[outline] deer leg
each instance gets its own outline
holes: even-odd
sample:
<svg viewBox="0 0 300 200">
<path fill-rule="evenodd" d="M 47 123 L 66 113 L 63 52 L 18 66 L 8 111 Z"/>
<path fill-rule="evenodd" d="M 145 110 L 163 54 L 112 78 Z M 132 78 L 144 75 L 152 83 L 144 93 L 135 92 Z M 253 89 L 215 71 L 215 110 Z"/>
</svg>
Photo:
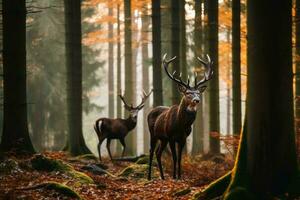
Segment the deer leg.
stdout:
<svg viewBox="0 0 300 200">
<path fill-rule="evenodd" d="M 169 143 L 172 154 L 173 162 L 173 179 L 176 179 L 176 171 L 177 161 L 176 148 L 175 143 L 176 142 L 172 141 Z"/>
<path fill-rule="evenodd" d="M 112 159 L 113 161 L 110 149 L 111 139 L 107 138 L 107 145 L 106 145 L 109 156 L 112 162 Z"/>
<path fill-rule="evenodd" d="M 124 138 L 120 139 L 119 138 L 121 145 L 122 143 L 123 148 L 122 155 L 122 157 L 124 157 L 126 146 L 124 139 Z"/>
<path fill-rule="evenodd" d="M 151 171 L 153 156 L 157 141 L 157 139 L 153 139 L 151 138 L 150 144 L 150 148 L 149 155 L 150 153 L 149 158 L 149 163 L 148 176 L 148 180 L 151 180 Z"/>
<path fill-rule="evenodd" d="M 160 144 L 158 149 L 157 149 L 155 153 L 156 153 L 157 160 L 160 172 L 161 178 L 162 179 L 164 179 L 163 169 L 162 168 L 161 159 L 162 153 L 165 148 L 167 144 L 167 141 L 166 140 L 162 140 Z"/>
<path fill-rule="evenodd" d="M 105 138 L 106 137 L 100 137 L 99 140 L 98 146 L 97 146 L 99 158 L 100 161 L 102 161 L 101 156 L 101 145 L 103 142 Z"/>
<path fill-rule="evenodd" d="M 182 153 L 185 143 L 178 143 L 178 179 L 182 178 L 181 177 L 181 163 Z"/>
</svg>

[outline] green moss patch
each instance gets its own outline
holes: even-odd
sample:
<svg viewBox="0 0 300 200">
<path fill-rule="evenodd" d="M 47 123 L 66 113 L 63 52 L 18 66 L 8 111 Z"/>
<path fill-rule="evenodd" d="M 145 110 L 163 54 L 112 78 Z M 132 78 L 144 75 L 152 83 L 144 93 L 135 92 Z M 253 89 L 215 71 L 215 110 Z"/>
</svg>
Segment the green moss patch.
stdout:
<svg viewBox="0 0 300 200">
<path fill-rule="evenodd" d="M 45 156 L 39 154 L 39 155 L 34 156 L 31 160 L 31 164 L 33 169 L 41 171 L 49 171 L 47 172 L 55 171 L 59 171 L 67 174 L 74 178 L 79 180 L 82 183 L 93 183 L 93 180 L 87 175 L 81 172 L 77 171 L 70 165 L 66 163 L 61 160 L 52 159 Z"/>
<path fill-rule="evenodd" d="M 137 179 L 145 178 L 147 177 L 148 169 L 148 165 L 144 164 L 133 164 L 123 169 L 119 174 L 119 176 L 124 177 L 129 177 Z"/>
</svg>

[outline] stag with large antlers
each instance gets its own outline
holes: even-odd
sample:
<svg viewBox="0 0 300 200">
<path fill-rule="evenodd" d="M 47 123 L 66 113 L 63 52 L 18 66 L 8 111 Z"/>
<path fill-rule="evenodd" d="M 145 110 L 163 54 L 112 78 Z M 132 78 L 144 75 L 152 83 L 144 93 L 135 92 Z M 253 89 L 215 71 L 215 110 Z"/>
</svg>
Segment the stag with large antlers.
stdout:
<svg viewBox="0 0 300 200">
<path fill-rule="evenodd" d="M 144 107 L 144 104 L 149 97 L 152 92 L 152 89 L 147 95 L 144 91 L 143 94 L 141 103 L 137 106 L 135 107 L 131 104 L 132 105 L 127 104 L 125 100 L 123 95 L 119 94 L 120 99 L 121 99 L 124 104 L 125 109 L 129 112 L 129 116 L 127 119 L 123 119 L 119 118 L 115 119 L 105 118 L 101 118 L 97 119 L 94 125 L 94 129 L 98 137 L 99 141 L 98 146 L 97 146 L 100 162 L 101 160 L 101 145 L 104 140 L 107 139 L 107 150 L 111 160 L 113 160 L 112 157 L 110 149 L 110 144 L 112 139 L 118 139 L 122 145 L 123 147 L 122 157 L 124 156 L 125 148 L 126 148 L 125 139 L 128 133 L 136 127 L 137 121 L 138 112 Z"/>
<path fill-rule="evenodd" d="M 180 92 L 183 96 L 179 105 L 174 105 L 170 107 L 158 106 L 151 111 L 148 116 L 148 125 L 150 133 L 150 153 L 149 166 L 148 179 L 151 180 L 151 170 L 153 155 L 157 142 L 160 141 L 160 145 L 155 151 L 160 172 L 161 178 L 164 179 L 161 161 L 161 157 L 164 150 L 168 143 L 170 147 L 173 159 L 173 178 L 176 179 L 176 173 L 179 180 L 181 176 L 181 162 L 182 150 L 191 131 L 191 126 L 196 117 L 197 107 L 201 99 L 202 94 L 206 88 L 205 83 L 212 78 L 213 71 L 211 70 L 212 62 L 209 56 L 207 54 L 207 62 L 197 57 L 201 64 L 203 64 L 206 69 L 202 79 L 198 82 L 197 78 L 197 74 L 195 74 L 195 81 L 194 86 L 190 86 L 190 82 L 189 77 L 186 83 L 182 80 L 181 76 L 175 78 L 176 72 L 175 70 L 171 75 L 168 70 L 168 66 L 176 57 L 166 61 L 166 53 L 163 58 L 162 64 L 168 77 L 177 84 Z M 176 143 L 178 148 L 176 153 Z M 178 164 L 178 172 L 176 170 Z"/>
</svg>

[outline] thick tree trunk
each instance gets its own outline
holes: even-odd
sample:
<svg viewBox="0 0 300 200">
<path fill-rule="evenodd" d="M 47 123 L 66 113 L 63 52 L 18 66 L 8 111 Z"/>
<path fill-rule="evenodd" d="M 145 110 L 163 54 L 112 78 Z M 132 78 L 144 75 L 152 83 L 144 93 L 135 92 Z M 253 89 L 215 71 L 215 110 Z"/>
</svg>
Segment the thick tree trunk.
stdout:
<svg viewBox="0 0 300 200">
<path fill-rule="evenodd" d="M 152 59 L 153 71 L 152 75 L 153 79 L 153 107 L 163 105 L 162 86 L 162 82 L 161 61 L 161 7 L 160 9 L 161 1 L 159 0 L 152 0 L 152 44 L 153 46 L 152 51 L 153 57 Z"/>
<path fill-rule="evenodd" d="M 125 43 L 125 94 L 125 98 L 127 102 L 133 102 L 133 95 L 134 85 L 132 73 L 133 73 L 132 58 L 132 35 L 131 30 L 132 32 L 131 17 L 131 0 L 124 0 L 124 7 L 125 27 L 125 39 L 124 37 Z M 133 141 L 132 131 L 126 137 L 126 147 L 127 151 L 126 154 L 129 155 L 134 155 L 135 153 L 132 147 Z M 130 114 L 126 110 L 125 115 L 126 115 Z"/>
<path fill-rule="evenodd" d="M 208 26 L 208 37 L 209 47 L 208 53 L 211 57 L 211 58 L 214 63 L 213 67 L 214 73 L 214 77 L 210 82 L 208 87 L 210 96 L 210 123 L 209 121 L 210 127 L 210 133 L 214 134 L 215 133 L 220 133 L 219 100 L 219 84 L 218 49 L 218 0 L 207 0 Z M 210 136 L 210 153 L 220 153 L 220 143 L 218 139 L 214 137 Z"/>
<path fill-rule="evenodd" d="M 82 58 L 81 35 L 81 0 L 64 0 L 65 12 L 65 23 L 66 31 L 65 29 L 66 41 L 66 56 L 67 78 L 67 96 L 68 124 L 68 151 L 73 155 L 78 155 L 87 153 L 91 153 L 90 152 L 86 145 L 83 137 L 82 126 Z"/>
<path fill-rule="evenodd" d="M 180 0 L 172 0 L 171 3 L 171 14 L 172 20 L 171 25 L 172 39 L 171 43 L 172 47 L 171 51 L 172 57 L 177 56 L 177 60 L 176 58 L 172 63 L 172 70 L 177 72 L 175 76 L 177 76 L 178 77 L 180 73 L 180 62 L 178 57 L 180 56 L 180 21 L 179 8 Z M 173 81 L 172 82 L 172 104 L 179 104 L 180 100 L 180 96 L 177 84 Z"/>
<path fill-rule="evenodd" d="M 149 31 L 150 19 L 148 15 L 148 10 L 144 9 L 142 16 L 142 64 L 143 84 L 143 89 L 148 95 L 149 91 L 149 61 L 148 43 L 149 37 L 148 33 Z M 144 133 L 143 137 L 144 145 L 144 153 L 148 153 L 149 151 L 149 144 L 150 144 L 149 140 L 150 140 L 149 136 L 147 118 L 150 106 L 150 102 L 146 100 L 143 110 L 143 127 Z"/>
<path fill-rule="evenodd" d="M 240 52 L 241 54 L 240 37 L 240 1 L 238 0 L 232 0 L 232 112 L 233 134 L 235 135 L 239 135 L 241 130 L 241 59 Z"/>
<path fill-rule="evenodd" d="M 198 55 L 200 58 L 203 53 L 202 46 L 202 34 L 203 36 L 202 27 L 202 18 L 201 20 L 202 12 L 202 1 L 200 0 L 195 0 L 195 11 L 194 32 L 194 36 L 195 46 L 194 50 L 195 62 L 195 68 L 196 72 L 200 72 L 201 71 L 201 67 L 198 60 L 196 58 Z M 203 96 L 202 99 L 198 108 L 196 119 L 194 123 L 193 131 L 192 148 L 192 155 L 196 155 L 203 152 L 204 145 L 203 142 L 203 132 L 204 134 L 203 123 L 204 119 L 203 118 Z"/>
<path fill-rule="evenodd" d="M 2 1 L 3 25 L 3 67 L 4 89 L 4 107 L 3 105 L 4 113 L 3 130 L 1 142 L 1 151 L 20 151 L 35 152 L 29 136 L 27 117 L 26 81 L 26 0 L 12 0 L 6 1 Z"/>
<path fill-rule="evenodd" d="M 267 0 L 248 1 L 247 23 L 248 21 L 248 76 L 247 89 L 248 87 L 246 120 L 240 143 L 236 164 L 233 170 L 230 184 L 224 195 L 225 199 L 294 199 L 300 195 L 299 176 L 299 172 L 297 172 L 297 164 L 295 143 L 293 121 L 293 74 L 292 70 L 291 11 L 292 0 L 289 0 L 271 3 Z M 204 191 L 204 193 L 211 193 L 213 186 Z M 220 184 L 225 182 L 220 179 Z"/>
</svg>

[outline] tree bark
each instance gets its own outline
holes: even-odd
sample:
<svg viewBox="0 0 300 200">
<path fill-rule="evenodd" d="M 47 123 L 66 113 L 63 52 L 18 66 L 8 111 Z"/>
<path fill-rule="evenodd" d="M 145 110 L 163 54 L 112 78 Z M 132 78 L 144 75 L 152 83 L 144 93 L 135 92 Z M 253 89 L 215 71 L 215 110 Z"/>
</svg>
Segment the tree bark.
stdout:
<svg viewBox="0 0 300 200">
<path fill-rule="evenodd" d="M 211 58 L 214 63 L 213 67 L 214 73 L 214 78 L 210 81 L 208 89 L 209 89 L 210 101 L 210 133 L 220 133 L 220 129 L 219 108 L 219 80 L 218 57 L 218 0 L 207 0 L 208 26 L 208 36 L 209 48 L 208 53 L 211 57 Z M 210 136 L 210 153 L 220 153 L 220 144 L 219 140 L 215 137 Z"/>
<path fill-rule="evenodd" d="M 108 41 L 109 39 L 108 46 L 108 87 L 108 99 L 109 109 L 108 114 L 109 112 L 109 118 L 114 118 L 114 54 L 113 33 L 113 24 L 110 22 L 108 25 Z M 109 7 L 108 16 L 113 17 L 113 9 Z"/>
<path fill-rule="evenodd" d="M 154 107 L 158 106 L 163 105 L 162 86 L 162 82 L 161 61 L 161 10 L 160 5 L 161 7 L 161 1 L 159 0 L 152 0 L 152 47 L 153 45 L 152 52 L 153 56 L 152 60 L 153 70 L 152 76 L 153 82 L 153 105 Z"/>
<path fill-rule="evenodd" d="M 179 7 L 180 1 L 178 0 L 172 0 L 171 3 L 171 25 L 172 39 L 171 43 L 172 47 L 171 46 L 172 57 L 177 56 L 177 60 L 176 58 L 172 63 L 173 71 L 174 71 L 178 72 L 174 75 L 178 77 L 180 72 L 180 62 L 178 58 L 180 55 L 180 22 Z M 172 82 L 172 104 L 179 104 L 180 100 L 180 95 L 179 93 L 177 84 L 173 81 Z"/>
<path fill-rule="evenodd" d="M 150 64 L 148 48 L 149 36 L 148 32 L 149 32 L 150 19 L 148 15 L 148 11 L 147 8 L 143 10 L 142 17 L 142 64 L 143 84 L 143 89 L 148 95 L 149 91 L 149 68 Z M 148 153 L 149 151 L 149 147 L 150 141 L 148 130 L 147 116 L 149 111 L 150 106 L 150 102 L 146 100 L 143 110 L 143 121 L 144 133 L 143 137 L 144 141 L 144 153 Z"/>
<path fill-rule="evenodd" d="M 81 0 L 64 0 L 65 13 L 65 17 L 66 55 L 67 79 L 67 91 L 68 133 L 68 151 L 73 155 L 78 155 L 82 154 L 91 153 L 87 147 L 84 140 L 83 136 L 82 127 L 82 57 L 81 34 Z"/>
<path fill-rule="evenodd" d="M 241 59 L 240 52 L 241 54 L 240 37 L 240 1 L 238 0 L 232 0 L 232 112 L 233 134 L 235 135 L 239 135 L 241 130 Z"/>
<path fill-rule="evenodd" d="M 124 37 L 125 43 L 125 94 L 125 98 L 127 102 L 133 102 L 133 95 L 134 85 L 132 73 L 133 73 L 132 58 L 132 35 L 131 30 L 132 32 L 131 15 L 131 0 L 124 0 L 124 7 L 125 27 L 125 39 Z M 132 147 L 133 143 L 132 139 L 133 141 L 132 133 L 129 133 L 126 137 L 125 141 L 126 141 L 127 146 L 126 147 L 127 151 L 127 155 L 134 155 L 135 153 Z M 130 114 L 126 110 L 125 115 L 126 115 Z"/>
<path fill-rule="evenodd" d="M 195 10 L 194 31 L 194 37 L 195 45 L 194 49 L 195 63 L 195 69 L 196 73 L 201 71 L 201 67 L 196 57 L 198 56 L 201 57 L 203 53 L 202 44 L 202 37 L 203 33 L 202 24 L 202 17 L 201 19 L 202 13 L 202 1 L 200 0 L 196 0 L 194 1 L 195 5 Z M 203 124 L 204 121 L 203 116 L 203 96 L 199 105 L 198 104 L 198 109 L 196 118 L 194 124 L 193 130 L 192 149 L 192 155 L 196 155 L 203 152 L 204 147 L 203 140 L 204 133 Z"/>
<path fill-rule="evenodd" d="M 2 1 L 3 25 L 3 69 L 4 91 L 4 103 L 3 130 L 1 144 L 1 151 L 15 151 L 20 152 L 24 151 L 32 153 L 35 152 L 29 136 L 27 114 L 26 82 L 26 0 L 10 0 L 8 1 Z"/>
<path fill-rule="evenodd" d="M 297 149 L 300 150 L 300 141 L 300 1 L 298 0 L 296 0 L 296 8 L 295 23 L 296 39 L 295 50 L 296 56 L 295 61 L 296 65 L 295 84 L 295 94 L 296 98 L 295 105 L 295 126 L 297 142 Z"/>
</svg>

